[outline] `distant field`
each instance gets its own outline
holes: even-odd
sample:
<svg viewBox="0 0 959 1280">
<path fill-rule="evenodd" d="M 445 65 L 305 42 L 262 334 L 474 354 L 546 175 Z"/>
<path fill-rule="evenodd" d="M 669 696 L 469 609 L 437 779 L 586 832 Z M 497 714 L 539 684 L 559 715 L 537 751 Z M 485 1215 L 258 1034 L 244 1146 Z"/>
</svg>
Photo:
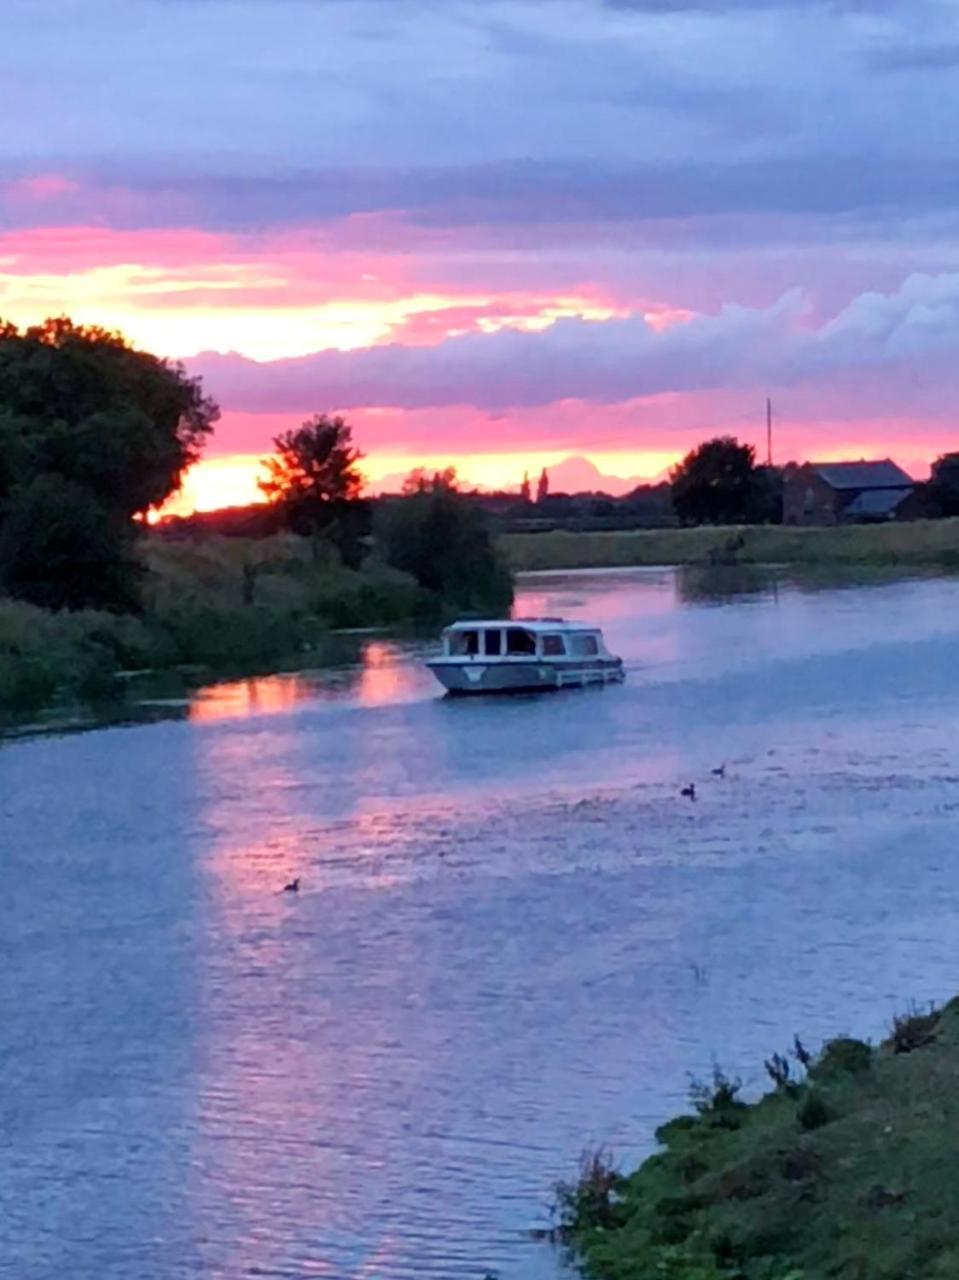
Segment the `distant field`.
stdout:
<svg viewBox="0 0 959 1280">
<path fill-rule="evenodd" d="M 959 568 L 959 518 L 898 524 L 817 528 L 762 526 L 582 533 L 559 532 L 503 535 L 500 542 L 511 568 L 517 572 L 549 569 L 723 563 L 759 564 L 763 563 L 896 565 L 939 565 Z"/>
</svg>

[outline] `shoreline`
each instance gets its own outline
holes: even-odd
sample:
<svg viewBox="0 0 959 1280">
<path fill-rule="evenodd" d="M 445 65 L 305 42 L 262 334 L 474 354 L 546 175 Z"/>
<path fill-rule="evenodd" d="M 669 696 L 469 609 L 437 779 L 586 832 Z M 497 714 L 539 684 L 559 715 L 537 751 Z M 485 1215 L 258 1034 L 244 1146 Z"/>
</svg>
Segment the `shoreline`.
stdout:
<svg viewBox="0 0 959 1280">
<path fill-rule="evenodd" d="M 959 1273 L 959 1196 L 949 1175 L 959 1117 L 953 1084 L 959 1063 L 959 999 L 942 1006 L 913 1007 L 894 1018 L 886 1038 L 878 1046 L 848 1037 L 833 1039 L 812 1055 L 798 1036 L 763 1063 L 773 1088 L 753 1103 L 739 1099 L 740 1084 L 714 1065 L 711 1079 L 690 1084 L 691 1112 L 675 1117 L 655 1130 L 659 1149 L 630 1174 L 622 1174 L 602 1150 L 584 1157 L 577 1180 L 557 1186 L 558 1238 L 566 1244 L 587 1276 L 610 1280 L 658 1276 L 681 1280 L 823 1280 L 839 1276 L 868 1280 L 948 1277 Z"/>
<path fill-rule="evenodd" d="M 610 532 L 581 532 L 557 531 L 500 535 L 499 544 L 513 573 L 555 569 L 743 565 L 760 567 L 770 565 L 815 567 L 821 565 L 959 569 L 959 518 L 872 525 L 821 527 L 761 526 L 726 526 Z"/>
</svg>

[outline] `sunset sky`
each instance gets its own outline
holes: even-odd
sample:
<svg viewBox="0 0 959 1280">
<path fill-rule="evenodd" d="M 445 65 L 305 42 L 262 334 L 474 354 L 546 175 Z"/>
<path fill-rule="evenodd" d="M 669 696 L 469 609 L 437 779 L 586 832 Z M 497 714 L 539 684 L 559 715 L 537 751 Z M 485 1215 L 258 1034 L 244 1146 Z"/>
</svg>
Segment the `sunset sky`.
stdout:
<svg viewBox="0 0 959 1280">
<path fill-rule="evenodd" d="M 524 472 L 583 455 L 608 477 L 653 477 L 704 436 L 727 431 L 764 448 L 764 397 L 776 403 L 776 460 L 891 455 L 918 474 L 938 452 L 959 447 L 956 364 L 959 351 L 959 8 L 953 0 L 39 0 L 4 0 L 0 63 L 9 116 L 0 136 L 0 315 L 23 324 L 57 312 L 122 329 L 137 344 L 185 361 L 224 409 L 208 459 L 188 481 L 181 507 L 252 499 L 258 463 L 276 433 L 321 410 L 343 412 L 354 425 L 372 487 L 417 465 L 454 465 L 477 484 L 517 484 Z"/>
</svg>

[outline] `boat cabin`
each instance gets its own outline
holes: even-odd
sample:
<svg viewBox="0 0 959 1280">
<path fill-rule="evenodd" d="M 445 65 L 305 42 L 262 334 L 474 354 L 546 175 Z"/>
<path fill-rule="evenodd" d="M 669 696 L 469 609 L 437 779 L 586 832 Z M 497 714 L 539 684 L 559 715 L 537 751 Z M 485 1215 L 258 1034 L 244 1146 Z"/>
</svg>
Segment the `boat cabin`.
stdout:
<svg viewBox="0 0 959 1280">
<path fill-rule="evenodd" d="M 488 621 L 459 621 L 443 632 L 444 656 L 454 658 L 477 658 L 488 659 L 597 658 L 605 652 L 600 630 L 584 624 L 569 623 L 557 618 Z"/>
</svg>

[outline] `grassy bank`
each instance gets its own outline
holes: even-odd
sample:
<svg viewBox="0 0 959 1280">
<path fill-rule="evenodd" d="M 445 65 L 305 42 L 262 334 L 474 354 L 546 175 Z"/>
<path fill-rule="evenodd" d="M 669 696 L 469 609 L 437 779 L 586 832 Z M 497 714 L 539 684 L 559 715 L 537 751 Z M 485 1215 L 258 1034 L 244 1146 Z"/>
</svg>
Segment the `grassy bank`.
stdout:
<svg viewBox="0 0 959 1280">
<path fill-rule="evenodd" d="M 959 1182 L 952 1176 L 959 1128 L 959 998 L 939 1012 L 919 1012 L 896 1020 L 891 1037 L 876 1049 L 854 1040 L 834 1040 L 812 1061 L 798 1044 L 799 1058 L 775 1057 L 766 1066 L 777 1087 L 754 1105 L 739 1102 L 737 1086 L 720 1076 L 694 1092 L 695 1115 L 677 1118 L 657 1132 L 663 1149 L 630 1177 L 619 1176 L 599 1157 L 587 1164 L 578 1183 L 560 1192 L 566 1229 L 589 1275 L 609 1280 L 828 1280 L 931 1280 L 959 1276 Z"/>
<path fill-rule="evenodd" d="M 778 526 L 719 527 L 586 533 L 557 532 L 503 535 L 500 545 L 514 571 L 600 567 L 740 563 L 903 565 L 959 567 L 959 519 L 881 525 L 805 528 Z"/>
<path fill-rule="evenodd" d="M 0 710 L 14 711 L 38 707 L 61 695 L 87 697 L 105 694 L 115 687 L 117 673 L 191 665 L 222 672 L 252 670 L 295 655 L 317 652 L 331 629 L 382 626 L 439 619 L 444 603 L 404 574 L 375 565 L 358 572 L 343 569 L 333 553 L 316 556 L 308 541 L 285 535 L 259 540 L 209 538 L 194 542 L 148 538 L 142 547 L 144 612 L 132 617 L 90 610 L 52 613 L 16 601 L 0 599 Z"/>
</svg>

